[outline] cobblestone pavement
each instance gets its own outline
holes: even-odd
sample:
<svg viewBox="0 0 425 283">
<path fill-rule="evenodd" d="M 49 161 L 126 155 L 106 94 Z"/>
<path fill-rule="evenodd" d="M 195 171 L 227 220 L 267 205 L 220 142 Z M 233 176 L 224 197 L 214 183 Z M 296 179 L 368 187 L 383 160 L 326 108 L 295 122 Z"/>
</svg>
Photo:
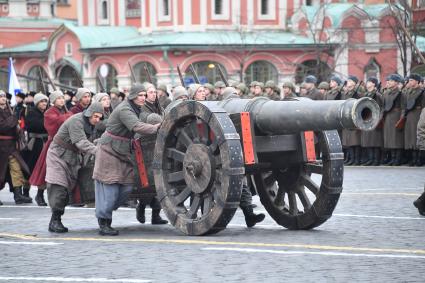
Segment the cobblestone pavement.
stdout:
<svg viewBox="0 0 425 283">
<path fill-rule="evenodd" d="M 141 225 L 136 222 L 134 209 L 122 208 L 115 213 L 113 226 L 120 230 L 120 237 L 102 237 L 97 234 L 97 222 L 92 208 L 68 208 L 62 222 L 71 230 L 68 234 L 58 235 L 48 233 L 47 228 L 51 210 L 33 205 L 14 206 L 12 195 L 5 189 L 0 192 L 0 199 L 5 203 L 0 208 L 0 282 L 240 282 L 424 282 L 423 271 L 425 264 L 425 220 L 412 205 L 412 201 L 424 190 L 425 170 L 421 168 L 380 168 L 350 167 L 345 170 L 344 190 L 333 216 L 325 224 L 311 231 L 290 231 L 279 226 L 268 216 L 262 224 L 250 229 L 246 228 L 241 210 L 237 212 L 227 229 L 215 235 L 202 237 L 186 237 L 170 225 L 154 226 L 147 224 Z M 256 196 L 257 212 L 264 210 Z"/>
</svg>

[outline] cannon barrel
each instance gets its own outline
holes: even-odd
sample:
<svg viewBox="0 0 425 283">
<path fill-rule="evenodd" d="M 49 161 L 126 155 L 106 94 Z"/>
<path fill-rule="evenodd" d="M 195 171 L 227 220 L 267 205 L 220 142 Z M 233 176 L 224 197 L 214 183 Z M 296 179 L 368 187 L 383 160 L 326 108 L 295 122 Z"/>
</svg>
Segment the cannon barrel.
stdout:
<svg viewBox="0 0 425 283">
<path fill-rule="evenodd" d="M 226 110 L 229 114 L 245 112 L 249 112 L 253 118 L 256 127 L 262 132 L 266 134 L 286 134 L 312 130 L 315 131 L 321 131 L 335 129 L 348 129 L 371 130 L 377 126 L 380 118 L 380 109 L 377 103 L 370 98 L 352 99 L 336 101 L 315 101 L 305 98 L 297 98 L 292 100 L 280 101 L 274 101 L 264 97 L 261 97 L 249 100 L 233 98 L 218 102 L 206 102 L 206 104 L 214 103 Z"/>
</svg>

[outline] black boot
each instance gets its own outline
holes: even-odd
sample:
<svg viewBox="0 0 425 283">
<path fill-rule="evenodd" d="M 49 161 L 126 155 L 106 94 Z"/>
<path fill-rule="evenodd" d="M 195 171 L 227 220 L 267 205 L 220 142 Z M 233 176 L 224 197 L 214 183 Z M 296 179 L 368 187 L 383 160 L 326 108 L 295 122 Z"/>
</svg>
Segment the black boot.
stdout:
<svg viewBox="0 0 425 283">
<path fill-rule="evenodd" d="M 354 162 L 351 164 L 355 166 L 359 166 L 361 163 L 361 158 L 362 148 L 359 146 L 355 146 L 354 149 Z"/>
<path fill-rule="evenodd" d="M 48 230 L 51 232 L 58 233 L 63 233 L 68 232 L 68 228 L 63 225 L 61 221 L 61 217 L 63 214 L 63 212 L 61 211 L 53 210 L 51 219 L 50 221 Z"/>
<path fill-rule="evenodd" d="M 0 205 L 4 205 L 3 204 L 0 199 Z"/>
<path fill-rule="evenodd" d="M 344 164 L 348 165 L 352 165 L 354 162 L 354 149 L 353 147 L 349 147 L 347 150 L 347 162 Z"/>
<path fill-rule="evenodd" d="M 24 185 L 23 188 L 23 196 L 24 196 L 30 200 L 30 201 L 25 202 L 27 203 L 32 203 L 32 199 L 29 194 L 30 188 L 30 186 L 28 185 Z"/>
<path fill-rule="evenodd" d="M 395 163 L 396 155 L 396 151 L 392 149 L 390 152 L 390 156 L 388 162 L 387 162 L 383 165 L 391 166 Z"/>
<path fill-rule="evenodd" d="M 158 224 L 159 225 L 167 224 L 169 222 L 166 220 L 161 218 L 160 213 L 160 209 L 152 209 L 152 219 L 151 223 L 154 225 Z"/>
<path fill-rule="evenodd" d="M 17 187 L 13 188 L 14 199 L 16 204 L 31 203 L 32 203 L 32 199 L 28 197 L 23 196 L 20 187 Z"/>
<path fill-rule="evenodd" d="M 418 199 L 413 202 L 414 205 L 418 210 L 420 214 L 421 215 L 425 216 L 425 191 Z"/>
<path fill-rule="evenodd" d="M 395 149 L 395 160 L 392 165 L 393 166 L 400 166 L 402 163 L 402 155 L 403 151 L 401 149 L 397 149 L 396 151 Z"/>
<path fill-rule="evenodd" d="M 143 224 L 143 222 L 144 224 L 146 220 L 145 217 L 145 205 L 143 205 L 139 202 L 136 207 L 136 218 L 139 222 Z"/>
<path fill-rule="evenodd" d="M 261 213 L 259 214 L 255 214 L 251 206 L 246 207 L 242 208 L 242 210 L 244 214 L 247 227 L 249 227 L 249 228 L 254 226 L 258 223 L 263 221 L 265 217 L 265 215 Z"/>
<path fill-rule="evenodd" d="M 44 195 L 44 190 L 40 189 L 38 189 L 37 194 L 35 198 L 35 200 L 38 206 L 47 206 L 47 203 L 45 202 Z"/>
<path fill-rule="evenodd" d="M 381 149 L 379 148 L 374 148 L 372 149 L 373 155 L 373 161 L 372 166 L 379 166 L 381 162 Z"/>
<path fill-rule="evenodd" d="M 415 166 L 417 157 L 417 152 L 415 150 L 411 150 L 410 153 L 410 157 L 408 161 L 408 166 L 411 167 Z"/>
<path fill-rule="evenodd" d="M 361 165 L 368 166 L 374 165 L 373 164 L 375 160 L 374 159 L 374 149 L 372 148 L 366 148 L 366 154 L 367 158 L 365 162 Z"/>
<path fill-rule="evenodd" d="M 98 218 L 99 230 L 99 234 L 103 236 L 115 236 L 119 235 L 119 231 L 111 227 L 112 221 L 112 219 Z"/>
</svg>

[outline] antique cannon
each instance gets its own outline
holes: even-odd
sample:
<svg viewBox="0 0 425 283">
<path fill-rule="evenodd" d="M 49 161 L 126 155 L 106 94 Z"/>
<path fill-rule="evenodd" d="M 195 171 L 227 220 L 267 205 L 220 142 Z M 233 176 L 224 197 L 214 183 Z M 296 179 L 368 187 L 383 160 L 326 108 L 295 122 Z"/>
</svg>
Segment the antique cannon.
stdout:
<svg viewBox="0 0 425 283">
<path fill-rule="evenodd" d="M 253 183 L 263 205 L 272 218 L 280 225 L 290 229 L 310 229 L 320 225 L 330 218 L 342 191 L 343 177 L 343 154 L 339 136 L 337 130 L 343 128 L 370 130 L 377 126 L 379 119 L 379 107 L 373 100 L 366 98 L 341 101 L 313 101 L 301 98 L 284 101 L 272 101 L 267 98 L 262 97 L 249 100 L 233 98 L 222 101 L 197 102 L 193 101 L 177 101 L 169 107 L 157 137 L 152 165 L 157 195 L 171 224 L 187 235 L 202 235 L 216 233 L 224 229 L 230 221 L 239 205 L 244 178 Z M 321 158 L 316 160 L 315 144 L 320 147 Z"/>
</svg>

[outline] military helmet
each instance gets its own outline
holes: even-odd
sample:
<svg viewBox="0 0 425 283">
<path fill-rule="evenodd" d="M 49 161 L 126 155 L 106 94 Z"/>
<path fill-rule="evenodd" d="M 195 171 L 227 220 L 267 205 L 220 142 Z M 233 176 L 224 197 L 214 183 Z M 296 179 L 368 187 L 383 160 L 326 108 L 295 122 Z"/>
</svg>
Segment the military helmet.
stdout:
<svg viewBox="0 0 425 283">
<path fill-rule="evenodd" d="M 215 88 L 225 88 L 226 86 L 224 82 L 222 81 L 217 81 L 214 85 Z"/>
<path fill-rule="evenodd" d="M 328 82 L 322 81 L 324 82 L 322 82 L 318 85 L 318 89 L 330 90 L 329 89 L 330 87 Z"/>
<path fill-rule="evenodd" d="M 283 88 L 287 87 L 286 88 L 292 89 L 290 90 L 295 91 L 295 87 L 293 83 L 288 81 L 286 82 L 284 82 L 282 86 Z"/>
<path fill-rule="evenodd" d="M 276 87 L 276 83 L 272 80 L 270 80 L 266 82 L 264 86 L 266 88 L 270 88 L 275 89 Z"/>
<path fill-rule="evenodd" d="M 209 83 L 205 83 L 203 86 L 208 89 L 211 91 L 209 92 L 213 92 L 214 90 L 214 86 L 213 85 Z"/>
</svg>

